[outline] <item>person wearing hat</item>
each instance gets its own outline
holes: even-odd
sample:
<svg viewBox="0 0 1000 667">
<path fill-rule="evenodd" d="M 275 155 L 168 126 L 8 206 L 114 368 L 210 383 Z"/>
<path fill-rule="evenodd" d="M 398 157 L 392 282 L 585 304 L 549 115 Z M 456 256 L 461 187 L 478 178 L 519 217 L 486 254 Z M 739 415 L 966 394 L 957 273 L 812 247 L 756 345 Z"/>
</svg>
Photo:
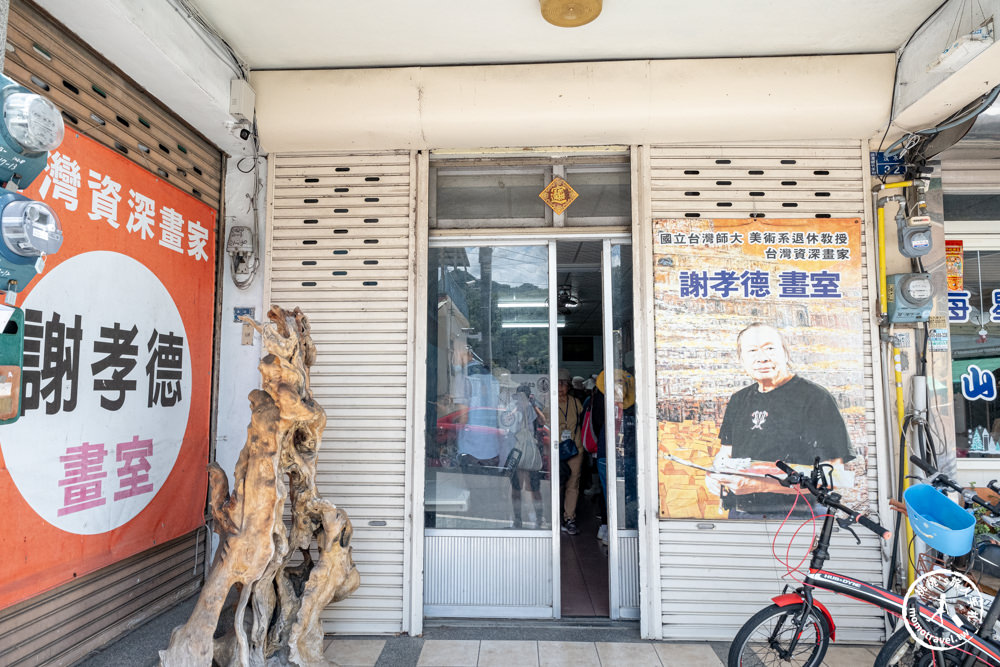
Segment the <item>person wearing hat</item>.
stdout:
<svg viewBox="0 0 1000 667">
<path fill-rule="evenodd" d="M 579 446 L 581 442 L 581 434 L 582 408 L 580 402 L 570 393 L 571 379 L 568 369 L 560 369 L 558 377 L 558 387 L 560 443 L 566 440 L 572 440 L 576 449 L 576 454 L 562 461 L 570 468 L 568 478 L 562 489 L 562 502 L 563 512 L 561 530 L 570 535 L 578 535 L 579 531 L 576 522 L 576 509 L 579 493 L 581 469 L 583 461 L 583 451 Z"/>
</svg>

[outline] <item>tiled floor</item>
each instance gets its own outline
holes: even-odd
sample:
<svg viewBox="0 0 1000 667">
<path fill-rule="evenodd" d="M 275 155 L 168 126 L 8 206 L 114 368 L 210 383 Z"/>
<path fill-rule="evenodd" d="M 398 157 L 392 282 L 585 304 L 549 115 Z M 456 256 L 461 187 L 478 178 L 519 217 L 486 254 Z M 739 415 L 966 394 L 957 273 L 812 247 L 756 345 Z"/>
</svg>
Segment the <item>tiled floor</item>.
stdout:
<svg viewBox="0 0 1000 667">
<path fill-rule="evenodd" d="M 607 551 L 596 537 L 599 525 L 594 516 L 594 500 L 581 492 L 577 506 L 576 513 L 580 533 L 572 537 L 561 531 L 561 587 L 561 604 L 563 617 L 607 617 L 609 613 L 608 572 Z M 594 486 L 599 488 L 595 477 Z"/>
<path fill-rule="evenodd" d="M 655 642 L 640 639 L 638 623 L 597 618 L 578 618 L 547 622 L 506 620 L 478 621 L 432 619 L 425 622 L 422 636 L 393 635 L 340 637 L 328 636 L 325 642 L 327 659 L 344 667 L 475 667 L 493 665 L 504 667 L 588 667 L 638 667 L 644 665 L 655 667 L 718 667 L 725 664 L 729 642 Z M 171 630 L 189 617 L 196 598 L 191 599 L 134 630 L 116 642 L 91 654 L 75 667 L 156 667 L 159 663 L 158 651 L 167 645 Z M 865 667 L 873 663 L 878 647 L 833 644 L 826 655 L 825 667 Z"/>
<path fill-rule="evenodd" d="M 394 656 L 389 654 L 386 640 L 354 639 L 339 639 L 331 641 L 326 652 L 327 658 L 344 667 L 371 667 L 380 666 L 403 667 L 609 667 L 722 667 L 726 645 L 718 643 L 635 642 L 610 642 L 422 639 L 416 638 L 393 638 L 394 642 L 404 641 L 417 643 L 408 651 L 396 651 Z M 877 649 L 865 646 L 831 646 L 824 662 L 825 667 L 862 667 L 874 661 Z"/>
</svg>

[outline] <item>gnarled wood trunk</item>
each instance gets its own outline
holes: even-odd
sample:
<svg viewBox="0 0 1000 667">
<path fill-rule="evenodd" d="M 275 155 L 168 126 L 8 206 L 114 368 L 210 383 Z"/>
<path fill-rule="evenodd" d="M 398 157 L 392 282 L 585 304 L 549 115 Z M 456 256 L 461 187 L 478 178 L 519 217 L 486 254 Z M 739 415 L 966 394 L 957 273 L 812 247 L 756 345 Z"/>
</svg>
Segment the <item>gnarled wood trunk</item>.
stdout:
<svg viewBox="0 0 1000 667">
<path fill-rule="evenodd" d="M 333 664 L 324 658 L 320 612 L 329 602 L 343 599 L 357 589 L 360 580 L 351 556 L 352 526 L 345 512 L 320 496 L 315 485 L 317 454 L 326 420 L 325 412 L 312 398 L 308 372 L 317 355 L 306 316 L 297 308 L 290 312 L 274 305 L 268 312 L 269 323 L 260 324 L 244 317 L 260 334 L 267 353 L 259 363 L 263 387 L 248 394 L 252 410 L 246 443 L 237 462 L 233 487 L 230 491 L 226 475 L 216 463 L 209 466 L 209 501 L 220 543 L 214 564 L 188 622 L 173 631 L 168 649 L 159 653 L 164 667 L 212 666 L 213 660 L 220 665 L 269 665 L 324 666 Z M 222 607 L 234 584 L 240 592 L 232 632 L 216 641 L 213 637 Z M 282 518 L 286 502 L 291 504 L 292 527 L 287 528 Z M 247 633 L 245 613 L 251 607 L 251 627 Z M 302 563 L 291 566 L 295 553 L 303 555 Z"/>
</svg>

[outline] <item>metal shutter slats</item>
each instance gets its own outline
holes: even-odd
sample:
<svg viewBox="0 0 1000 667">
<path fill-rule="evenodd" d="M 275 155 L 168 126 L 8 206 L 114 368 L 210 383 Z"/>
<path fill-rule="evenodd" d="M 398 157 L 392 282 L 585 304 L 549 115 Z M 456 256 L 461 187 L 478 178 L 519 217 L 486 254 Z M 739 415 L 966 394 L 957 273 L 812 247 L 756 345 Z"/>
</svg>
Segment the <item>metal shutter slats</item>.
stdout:
<svg viewBox="0 0 1000 667">
<path fill-rule="evenodd" d="M 73 118 L 66 118 L 67 131 L 78 131 L 124 154 L 134 162 L 219 210 L 222 179 L 222 155 L 218 149 L 102 59 L 85 44 L 53 21 L 35 6 L 23 0 L 15 0 L 11 5 L 5 71 L 27 88 L 46 96 Z"/>
<path fill-rule="evenodd" d="M 403 586 L 405 517 L 408 339 L 408 312 L 412 229 L 411 158 L 408 152 L 357 155 L 273 155 L 269 271 L 270 302 L 299 307 L 309 316 L 318 357 L 311 374 L 315 399 L 325 408 L 328 420 L 317 464 L 317 483 L 322 494 L 348 512 L 354 525 L 354 558 L 361 575 L 361 586 L 353 596 L 326 609 L 323 615 L 324 631 L 340 633 L 400 632 L 403 628 Z"/>
<path fill-rule="evenodd" d="M 865 155 L 857 142 L 815 142 L 807 144 L 662 146 L 650 148 L 652 218 L 770 218 L 865 217 Z M 664 639 L 729 640 L 752 614 L 769 603 L 769 598 L 781 590 L 776 581 L 785 569 L 771 557 L 771 539 L 780 522 L 757 523 L 717 521 L 713 530 L 698 530 L 699 521 L 673 520 L 659 522 L 662 616 Z M 820 597 L 838 620 L 838 636 L 850 641 L 879 641 L 884 638 L 882 615 L 872 607 L 820 592 Z M 850 534 L 835 535 L 833 548 L 850 548 L 850 557 L 836 561 L 838 570 L 870 582 L 882 580 L 882 558 L 877 538 L 862 534 L 862 546 L 855 547 Z M 869 453 L 867 482 L 872 505 L 877 495 L 874 423 L 875 396 L 871 362 L 871 332 L 865 327 L 865 406 Z M 862 299 L 868 305 L 867 256 L 862 259 Z"/>
<path fill-rule="evenodd" d="M 92 651 L 112 641 L 128 629 L 175 605 L 198 591 L 205 570 L 204 555 L 205 533 L 196 531 L 129 558 L 49 592 L 4 610 L 0 618 L 0 664 L 71 665 Z"/>
</svg>

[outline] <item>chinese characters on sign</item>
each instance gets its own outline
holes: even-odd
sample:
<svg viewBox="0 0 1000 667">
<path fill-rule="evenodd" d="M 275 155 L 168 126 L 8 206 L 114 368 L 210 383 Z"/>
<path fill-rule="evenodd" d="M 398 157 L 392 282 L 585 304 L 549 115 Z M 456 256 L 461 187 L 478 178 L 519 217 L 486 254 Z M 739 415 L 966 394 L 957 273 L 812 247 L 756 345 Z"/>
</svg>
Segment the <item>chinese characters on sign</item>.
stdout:
<svg viewBox="0 0 1000 667">
<path fill-rule="evenodd" d="M 778 272 L 773 281 L 769 273 L 759 270 L 745 270 L 741 272 L 725 269 L 714 271 L 679 271 L 680 297 L 700 298 L 709 296 L 766 298 L 773 294 L 780 298 L 839 298 L 843 296 L 839 290 L 840 273 L 824 269 L 817 271 L 789 270 Z M 839 262 L 850 261 L 849 235 L 844 232 L 824 232 L 793 230 L 767 231 L 753 230 L 744 232 L 658 232 L 659 246 L 712 248 L 740 247 L 744 245 L 763 246 L 762 254 L 765 260 L 796 262 Z"/>
<path fill-rule="evenodd" d="M 962 395 L 968 400 L 976 400 L 993 401 L 997 396 L 997 392 L 996 379 L 991 371 L 980 369 L 976 364 L 970 364 L 967 368 L 965 373 L 961 375 L 961 379 Z"/>
<path fill-rule="evenodd" d="M 159 245 L 196 260 L 208 262 L 210 257 L 206 251 L 209 230 L 199 221 L 185 219 L 184 214 L 165 204 L 158 209 L 154 199 L 133 189 L 129 189 L 127 201 L 128 217 L 124 232 L 131 234 L 138 233 L 142 241 L 151 240 L 156 236 L 155 227 L 159 215 Z M 81 168 L 76 159 L 62 152 L 55 151 L 50 156 L 39 191 L 44 199 L 51 191 L 50 203 L 59 215 L 60 206 L 67 211 L 78 211 L 81 186 Z M 92 221 L 103 221 L 116 230 L 121 227 L 119 213 L 122 209 L 122 185 L 108 175 L 89 168 L 89 178 L 85 183 L 90 202 L 90 209 L 86 216 Z"/>
<path fill-rule="evenodd" d="M 949 322 L 959 324 L 969 322 L 972 308 L 970 304 L 971 295 L 969 291 L 963 290 L 961 291 L 950 291 L 948 294 L 948 304 Z M 1000 290 L 993 290 L 987 320 L 976 322 L 976 324 L 982 324 L 986 321 L 995 322 L 1000 322 Z"/>
<path fill-rule="evenodd" d="M 46 415 L 72 411 L 76 409 L 80 370 L 79 361 L 83 336 L 83 316 L 74 313 L 70 327 L 60 313 L 53 311 L 44 321 L 41 310 L 25 309 L 24 388 L 22 403 L 22 415 L 39 408 L 44 400 Z M 100 394 L 100 405 L 104 410 L 117 411 L 123 406 L 128 392 L 136 391 L 137 382 L 130 378 L 140 356 L 140 346 L 134 343 L 140 331 L 135 324 L 126 330 L 118 321 L 109 326 L 98 326 L 99 334 L 94 337 L 93 352 L 100 356 L 89 367 L 93 380 L 93 390 Z M 142 352 L 149 390 L 145 406 L 173 406 L 182 396 L 180 383 L 183 375 L 182 349 L 184 338 L 171 332 L 161 333 L 153 329 Z"/>
<path fill-rule="evenodd" d="M 680 296 L 698 298 L 712 295 L 727 298 L 731 296 L 741 296 L 745 298 L 765 298 L 773 294 L 781 298 L 839 298 L 843 296 L 839 291 L 840 274 L 836 272 L 822 271 L 815 272 L 795 271 L 783 271 L 778 273 L 775 289 L 772 291 L 770 274 L 760 271 L 744 271 L 740 274 L 727 270 L 718 270 L 710 274 L 706 271 L 681 271 L 679 275 L 680 283 Z"/>
<path fill-rule="evenodd" d="M 104 505 L 107 499 L 103 491 L 103 483 L 108 474 L 104 468 L 108 452 L 103 444 L 85 442 L 80 445 L 67 447 L 64 455 L 59 457 L 64 469 L 64 476 L 57 484 L 64 488 L 63 505 L 56 513 L 61 516 Z M 118 488 L 113 497 L 115 502 L 142 494 L 152 493 L 155 487 L 149 481 L 150 464 L 149 459 L 153 452 L 153 439 L 140 440 L 137 434 L 129 441 L 118 443 L 115 447 L 117 466 L 115 470 L 118 478 Z"/>
</svg>

